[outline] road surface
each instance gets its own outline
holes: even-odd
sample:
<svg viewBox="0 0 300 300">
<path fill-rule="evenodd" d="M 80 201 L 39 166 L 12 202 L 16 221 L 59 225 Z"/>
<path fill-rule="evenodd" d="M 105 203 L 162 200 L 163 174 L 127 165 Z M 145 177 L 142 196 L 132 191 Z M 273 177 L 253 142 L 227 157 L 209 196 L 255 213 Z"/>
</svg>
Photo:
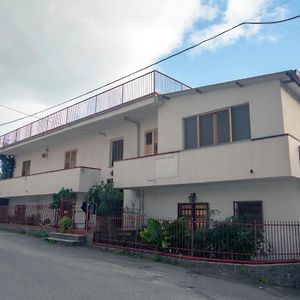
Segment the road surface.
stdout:
<svg viewBox="0 0 300 300">
<path fill-rule="evenodd" d="M 0 231 L 0 300 L 39 300 L 56 299 L 60 300 L 83 299 L 123 299 L 127 300 L 144 299 L 173 299 L 194 299 L 201 300 L 226 299 L 231 300 L 240 299 L 244 300 L 253 299 L 259 300 L 282 299 L 286 300 L 293 299 L 300 299 L 300 291 L 287 289 L 266 287 L 260 288 L 258 283 L 247 283 L 234 280 L 227 280 L 200 275 L 186 268 L 155 262 L 141 258 L 134 258 L 91 249 L 84 247 L 67 247 L 49 243 L 31 236 Z"/>
</svg>

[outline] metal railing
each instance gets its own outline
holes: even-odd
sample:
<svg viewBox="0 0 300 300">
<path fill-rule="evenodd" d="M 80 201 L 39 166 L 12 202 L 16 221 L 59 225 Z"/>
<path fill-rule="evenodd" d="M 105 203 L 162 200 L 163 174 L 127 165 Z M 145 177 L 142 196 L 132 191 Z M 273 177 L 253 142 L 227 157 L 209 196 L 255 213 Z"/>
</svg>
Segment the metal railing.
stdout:
<svg viewBox="0 0 300 300">
<path fill-rule="evenodd" d="M 190 88 L 190 87 L 164 74 L 157 71 L 153 71 L 146 74 L 117 86 L 93 96 L 80 102 L 51 114 L 31 123 L 0 136 L 0 148 L 5 147 L 49 131 L 63 126 L 106 110 L 131 101 L 156 93 L 159 94 L 163 94 L 185 90 Z"/>
<path fill-rule="evenodd" d="M 148 251 L 169 256 L 181 257 L 196 260 L 229 261 L 254 263 L 300 262 L 300 222 L 265 222 L 262 224 L 213 221 L 201 220 L 194 221 L 189 219 L 173 219 L 151 218 L 140 216 L 127 216 L 125 217 L 97 217 L 94 239 L 95 244 L 106 245 L 119 248 L 143 251 Z"/>
<path fill-rule="evenodd" d="M 74 230 L 87 230 L 91 231 L 95 229 L 96 220 L 96 216 L 91 214 L 88 215 L 88 219 L 85 212 L 81 209 L 75 208 L 75 204 L 76 200 L 73 200 L 62 200 L 61 203 L 60 208 L 55 209 L 51 208 L 49 204 L 35 204 L 27 205 L 25 204 L 0 206 L 0 224 L 11 224 L 16 225 L 35 226 L 45 228 L 57 228 L 59 225 L 59 220 L 64 216 L 66 216 L 73 220 Z"/>
<path fill-rule="evenodd" d="M 21 205 L 16 205 L 0 206 L 0 223 L 14 224 L 19 225 L 26 225 L 46 227 L 46 228 L 57 227 L 58 223 L 59 211 L 58 209 L 50 209 L 49 205 L 23 205 L 19 204 Z"/>
</svg>

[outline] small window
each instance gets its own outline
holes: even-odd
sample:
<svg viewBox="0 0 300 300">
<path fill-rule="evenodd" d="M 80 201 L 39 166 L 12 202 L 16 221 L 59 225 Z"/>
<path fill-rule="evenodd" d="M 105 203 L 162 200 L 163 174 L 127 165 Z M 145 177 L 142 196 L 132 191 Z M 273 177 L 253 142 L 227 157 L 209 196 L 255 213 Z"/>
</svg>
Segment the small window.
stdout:
<svg viewBox="0 0 300 300">
<path fill-rule="evenodd" d="M 65 152 L 65 161 L 64 168 L 66 169 L 75 168 L 76 166 L 77 150 L 73 150 Z"/>
<path fill-rule="evenodd" d="M 30 171 L 31 161 L 29 160 L 25 161 L 23 161 L 22 167 L 22 171 L 21 176 L 26 176 L 30 175 Z"/>
<path fill-rule="evenodd" d="M 124 141 L 123 139 L 119 139 L 111 141 L 111 161 L 110 166 L 113 166 L 115 161 L 118 161 L 123 159 Z"/>
<path fill-rule="evenodd" d="M 158 134 L 157 129 L 158 128 L 146 131 L 145 130 L 145 134 L 144 151 L 145 155 L 150 155 L 157 154 L 158 152 Z"/>
<path fill-rule="evenodd" d="M 262 224 L 263 220 L 262 203 L 262 201 L 235 201 L 234 204 L 234 216 L 236 216 L 237 217 L 239 221 L 247 223 L 253 223 Z"/>
<path fill-rule="evenodd" d="M 108 178 L 107 180 L 107 184 L 112 185 L 113 185 L 114 181 L 113 183 L 113 178 Z"/>
</svg>

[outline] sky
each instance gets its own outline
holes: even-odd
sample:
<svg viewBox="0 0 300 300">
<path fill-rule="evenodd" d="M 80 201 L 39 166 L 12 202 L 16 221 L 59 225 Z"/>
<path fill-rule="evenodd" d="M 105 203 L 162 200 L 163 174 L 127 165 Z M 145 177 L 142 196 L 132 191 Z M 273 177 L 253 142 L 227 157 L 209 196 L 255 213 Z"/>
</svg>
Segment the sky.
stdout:
<svg viewBox="0 0 300 300">
<path fill-rule="evenodd" d="M 28 114 L 44 109 L 98 87 L 216 34 L 243 21 L 270 21 L 289 17 L 300 14 L 300 0 L 221 0 L 217 1 L 191 0 L 109 0 L 43 0 L 0 0 L 0 104 L 7 106 Z M 156 66 L 155 68 L 193 87 L 291 69 L 300 69 L 300 37 L 300 18 L 290 22 L 276 25 L 257 25 L 240 27 L 223 36 Z M 25 116 L 0 106 L 0 124 Z M 37 119 L 29 118 L 23 121 L 0 127 L 0 135 Z"/>
</svg>

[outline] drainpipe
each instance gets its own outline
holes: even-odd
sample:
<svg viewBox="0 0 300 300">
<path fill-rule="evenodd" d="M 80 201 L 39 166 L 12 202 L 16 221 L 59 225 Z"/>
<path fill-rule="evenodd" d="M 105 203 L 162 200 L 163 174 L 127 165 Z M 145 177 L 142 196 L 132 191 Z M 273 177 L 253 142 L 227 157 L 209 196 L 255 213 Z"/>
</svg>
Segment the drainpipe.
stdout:
<svg viewBox="0 0 300 300">
<path fill-rule="evenodd" d="M 124 120 L 134 124 L 137 126 L 137 157 L 140 157 L 140 123 L 127 117 L 124 117 Z"/>
</svg>

